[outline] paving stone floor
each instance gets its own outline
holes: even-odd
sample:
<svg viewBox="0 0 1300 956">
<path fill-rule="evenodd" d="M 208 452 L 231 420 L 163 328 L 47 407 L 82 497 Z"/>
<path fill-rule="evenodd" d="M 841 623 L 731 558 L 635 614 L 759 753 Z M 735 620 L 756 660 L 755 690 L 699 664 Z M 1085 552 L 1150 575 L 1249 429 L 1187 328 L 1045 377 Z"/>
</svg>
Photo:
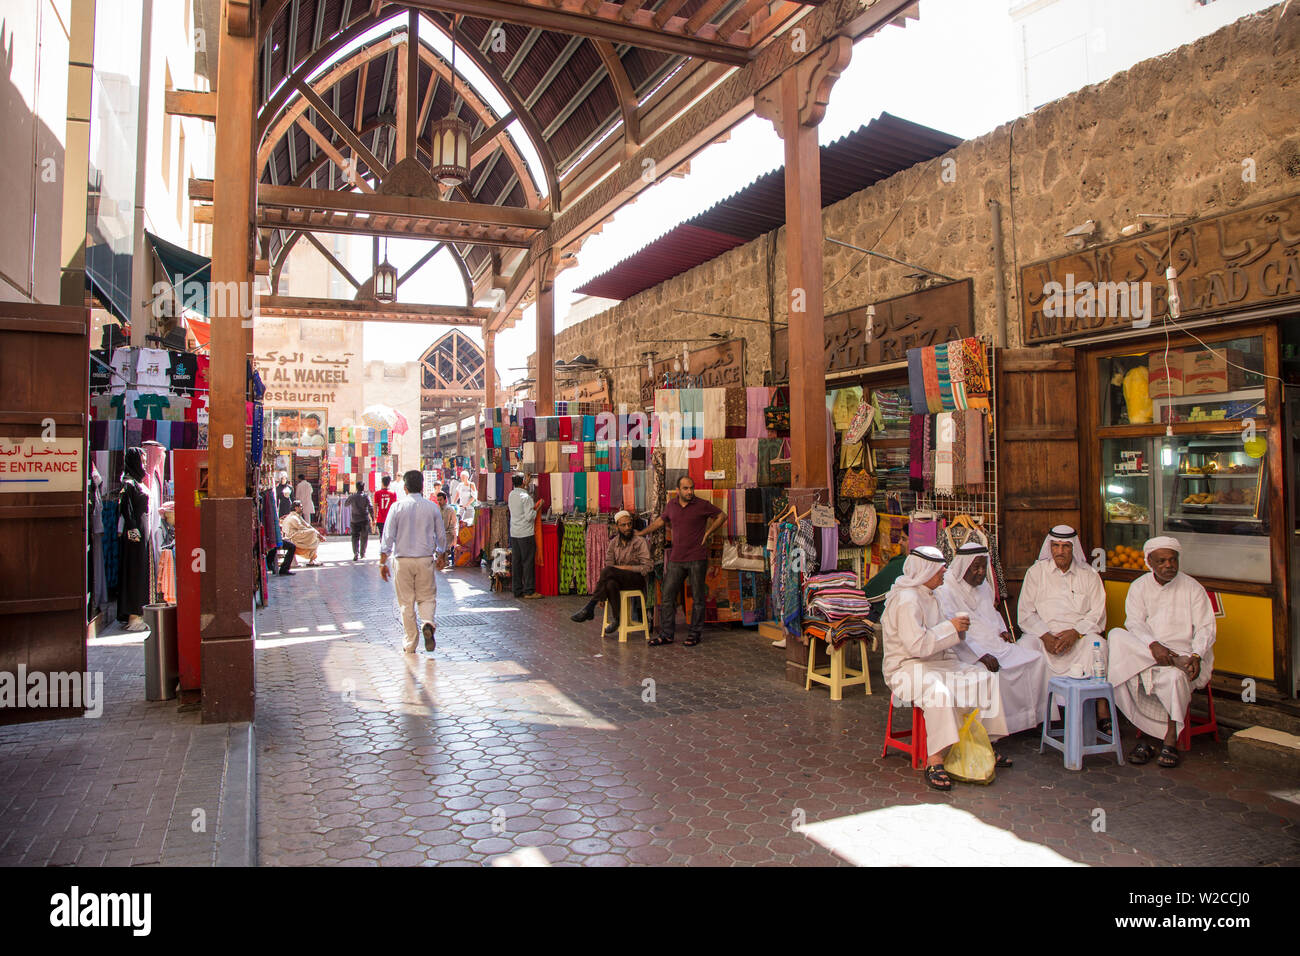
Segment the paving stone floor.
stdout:
<svg viewBox="0 0 1300 956">
<path fill-rule="evenodd" d="M 322 565 L 273 582 L 273 605 L 258 613 L 259 844 L 262 864 L 459 865 L 800 864 L 1289 865 L 1300 864 L 1300 785 L 1229 765 L 1226 745 L 1199 740 L 1178 770 L 1118 765 L 1093 756 L 1080 774 L 1064 770 L 1059 755 L 1037 755 L 1037 737 L 1025 733 L 1001 745 L 1016 762 L 989 787 L 959 786 L 950 796 L 930 792 L 902 756 L 880 757 L 887 699 L 874 654 L 876 694 L 831 702 L 825 689 L 807 691 L 782 679 L 782 654 L 750 629 L 715 629 L 695 648 L 602 641 L 598 621 L 576 626 L 568 617 L 583 601 L 572 597 L 525 601 L 490 593 L 482 572 L 461 570 L 440 576 L 437 653 L 403 656 L 393 589 L 379 580 L 376 557 L 353 564 L 347 542 L 334 539 L 321 550 Z"/>
<path fill-rule="evenodd" d="M 198 712 L 178 713 L 176 701 L 145 701 L 143 634 L 121 632 L 116 625 L 88 647 L 88 668 L 103 675 L 102 715 L 0 727 L 0 866 L 29 865 L 73 866 L 212 865 L 218 861 L 217 839 L 226 789 L 226 771 L 232 725 L 201 725 Z"/>
</svg>

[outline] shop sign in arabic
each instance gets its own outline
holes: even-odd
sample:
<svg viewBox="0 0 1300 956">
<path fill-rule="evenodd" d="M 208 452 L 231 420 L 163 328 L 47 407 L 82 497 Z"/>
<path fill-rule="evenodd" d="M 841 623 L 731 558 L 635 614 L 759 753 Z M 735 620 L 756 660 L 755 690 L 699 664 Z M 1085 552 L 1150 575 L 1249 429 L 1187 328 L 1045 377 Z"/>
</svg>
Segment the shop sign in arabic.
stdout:
<svg viewBox="0 0 1300 956">
<path fill-rule="evenodd" d="M 1207 315 L 1300 299 L 1300 195 L 1147 233 L 1022 268 L 1022 340 L 1026 346 L 1132 327 L 1140 335 L 1144 329 L 1159 328 L 1168 312 L 1169 288 L 1165 270 L 1172 264 L 1178 274 L 1177 285 L 1181 317 Z M 1086 297 L 1095 286 L 1150 284 L 1150 314 L 1136 321 L 1119 310 L 1080 308 L 1052 308 L 1051 290 L 1064 287 Z"/>
<path fill-rule="evenodd" d="M 688 381 L 673 383 L 686 387 L 711 388 L 744 386 L 744 339 L 733 339 L 689 353 L 687 370 L 674 369 L 674 362 L 680 367 L 680 353 L 655 363 L 653 378 L 649 375 L 645 366 L 640 369 L 640 399 L 643 407 L 652 407 L 654 400 L 654 392 L 664 380 L 665 375 L 671 376 L 676 372 L 682 372 Z"/>
<path fill-rule="evenodd" d="M 83 442 L 82 438 L 64 438 L 47 441 L 37 436 L 26 438 L 0 438 L 0 493 L 80 492 L 84 492 Z"/>
<path fill-rule="evenodd" d="M 972 303 L 973 281 L 963 280 L 873 303 L 876 312 L 871 322 L 871 335 L 867 334 L 867 305 L 827 316 L 824 323 L 826 374 L 904 361 L 908 349 L 928 346 L 975 335 Z M 789 380 L 789 329 L 780 329 L 774 334 L 772 366 L 776 382 Z"/>
<path fill-rule="evenodd" d="M 608 381 L 603 377 L 598 378 L 581 384 L 571 390 L 571 400 L 578 402 L 587 402 L 608 404 L 610 402 Z"/>
<path fill-rule="evenodd" d="M 344 353 L 343 358 L 333 359 L 320 355 L 314 355 L 309 358 L 304 352 L 280 353 L 274 349 L 263 355 L 254 356 L 254 360 L 268 387 L 307 386 L 323 386 L 345 384 L 349 383 L 348 370 L 353 352 Z"/>
</svg>

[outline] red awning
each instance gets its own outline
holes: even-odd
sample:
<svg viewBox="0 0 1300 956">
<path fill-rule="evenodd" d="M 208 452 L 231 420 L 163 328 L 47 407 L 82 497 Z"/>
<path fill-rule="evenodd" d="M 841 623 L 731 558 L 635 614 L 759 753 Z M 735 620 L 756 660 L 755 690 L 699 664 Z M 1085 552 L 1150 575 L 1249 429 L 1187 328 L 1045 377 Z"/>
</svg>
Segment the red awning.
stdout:
<svg viewBox="0 0 1300 956">
<path fill-rule="evenodd" d="M 211 332 L 211 327 L 210 322 L 195 319 L 187 318 L 185 323 L 189 329 L 194 335 L 197 341 L 199 349 L 204 350 L 208 349 Z"/>
</svg>

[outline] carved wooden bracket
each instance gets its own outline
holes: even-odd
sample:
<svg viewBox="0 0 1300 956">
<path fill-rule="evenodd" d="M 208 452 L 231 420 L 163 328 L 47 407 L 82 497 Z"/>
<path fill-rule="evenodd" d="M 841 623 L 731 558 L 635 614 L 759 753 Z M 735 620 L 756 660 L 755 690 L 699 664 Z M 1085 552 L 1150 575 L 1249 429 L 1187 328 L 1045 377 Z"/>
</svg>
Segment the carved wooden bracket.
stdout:
<svg viewBox="0 0 1300 956">
<path fill-rule="evenodd" d="M 254 4 L 254 0 L 227 0 L 227 29 L 231 36 L 250 37 L 254 36 L 256 26 Z"/>
<path fill-rule="evenodd" d="M 817 126 L 824 116 L 833 85 L 851 60 L 853 43 L 847 36 L 837 36 L 787 70 L 775 81 L 755 93 L 755 113 L 773 123 L 779 136 L 793 123 L 807 127 Z M 785 118 L 786 102 L 794 102 L 798 117 Z"/>
<path fill-rule="evenodd" d="M 559 250 L 552 247 L 546 249 L 535 255 L 532 262 L 538 287 L 543 291 L 548 292 L 552 290 L 555 276 L 559 270 Z"/>
</svg>

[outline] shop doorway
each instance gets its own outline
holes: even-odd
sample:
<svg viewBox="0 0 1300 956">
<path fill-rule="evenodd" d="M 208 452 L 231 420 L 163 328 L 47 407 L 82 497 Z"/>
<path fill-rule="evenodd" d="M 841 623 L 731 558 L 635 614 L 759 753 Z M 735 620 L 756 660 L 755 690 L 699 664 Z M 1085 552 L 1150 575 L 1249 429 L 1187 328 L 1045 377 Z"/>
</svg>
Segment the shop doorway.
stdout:
<svg viewBox="0 0 1300 956">
<path fill-rule="evenodd" d="M 1300 602 L 1297 598 L 1300 586 L 1300 477 L 1297 473 L 1300 468 L 1300 387 L 1293 386 L 1286 389 L 1283 436 L 1290 449 L 1284 461 L 1287 505 L 1289 589 L 1288 627 L 1290 642 L 1290 693 L 1292 697 L 1300 696 Z M 1300 363 L 1298 358 L 1284 359 L 1284 370 L 1290 374 L 1284 375 L 1288 382 L 1294 381 L 1294 365 Z M 1300 355 L 1300 350 L 1292 343 L 1289 347 Z"/>
</svg>

